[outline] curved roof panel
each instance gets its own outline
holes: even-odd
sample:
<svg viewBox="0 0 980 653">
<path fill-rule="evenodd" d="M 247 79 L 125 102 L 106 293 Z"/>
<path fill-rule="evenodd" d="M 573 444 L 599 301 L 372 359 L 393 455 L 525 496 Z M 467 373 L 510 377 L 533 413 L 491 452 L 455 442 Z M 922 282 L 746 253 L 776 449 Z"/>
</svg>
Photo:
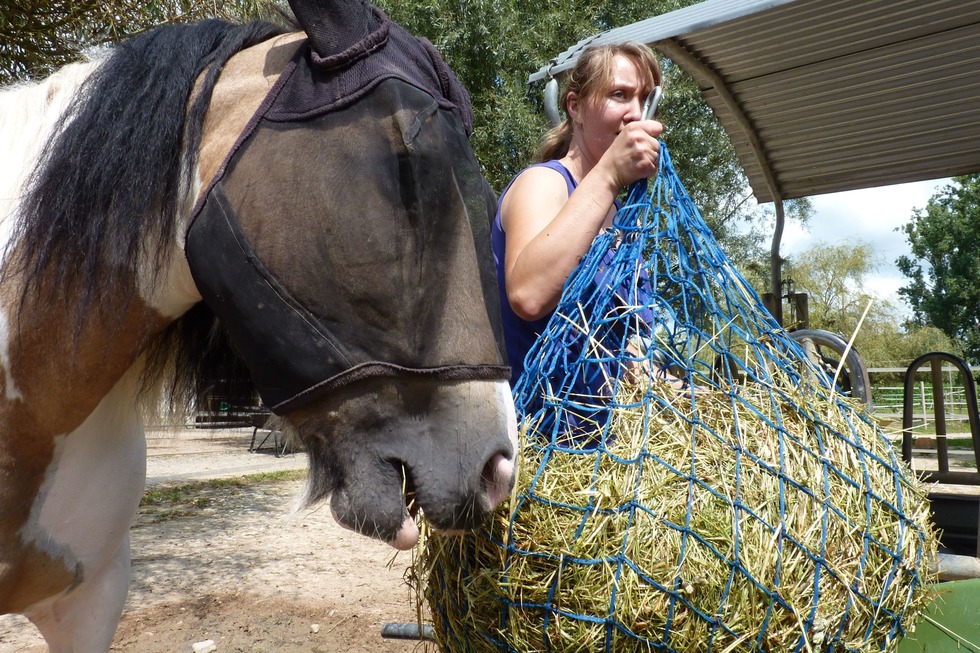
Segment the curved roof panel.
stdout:
<svg viewBox="0 0 980 653">
<path fill-rule="evenodd" d="M 531 83 L 571 68 L 581 51 L 589 44 L 636 40 L 647 43 L 675 62 L 698 82 L 703 96 L 730 136 L 758 202 L 763 202 L 980 172 L 980 0 L 711 0 L 596 35 L 575 45 L 528 78 Z"/>
</svg>

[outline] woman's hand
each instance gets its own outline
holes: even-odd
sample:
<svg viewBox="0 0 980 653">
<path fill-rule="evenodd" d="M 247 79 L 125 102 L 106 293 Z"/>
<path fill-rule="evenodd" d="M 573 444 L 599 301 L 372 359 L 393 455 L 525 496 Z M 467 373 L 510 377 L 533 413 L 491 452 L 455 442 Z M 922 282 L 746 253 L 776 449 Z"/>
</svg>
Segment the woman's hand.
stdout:
<svg viewBox="0 0 980 653">
<path fill-rule="evenodd" d="M 649 178 L 656 173 L 659 160 L 659 144 L 658 139 L 664 128 L 660 122 L 652 120 L 630 122 L 625 125 L 600 160 L 598 165 L 611 168 L 617 187 L 622 188 L 639 179 Z"/>
</svg>

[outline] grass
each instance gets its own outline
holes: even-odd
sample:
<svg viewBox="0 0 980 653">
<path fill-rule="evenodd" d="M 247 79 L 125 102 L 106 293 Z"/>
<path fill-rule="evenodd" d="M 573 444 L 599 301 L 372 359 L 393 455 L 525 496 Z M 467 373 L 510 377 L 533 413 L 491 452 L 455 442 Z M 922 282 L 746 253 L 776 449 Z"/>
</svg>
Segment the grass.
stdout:
<svg viewBox="0 0 980 653">
<path fill-rule="evenodd" d="M 946 424 L 947 440 L 950 447 L 960 447 L 972 449 L 972 441 L 969 422 L 966 417 L 951 416 L 947 415 Z M 884 433 L 891 438 L 901 438 L 903 432 L 901 415 L 885 414 L 874 412 L 872 416 Z M 914 421 L 910 431 L 914 436 L 934 436 L 936 432 L 936 419 L 929 419 L 924 422 L 920 417 Z"/>
<path fill-rule="evenodd" d="M 158 523 L 179 517 L 192 515 L 212 506 L 218 493 L 237 493 L 257 485 L 302 480 L 307 476 L 306 470 L 280 470 L 227 478 L 212 479 L 172 485 L 163 485 L 145 490 L 140 502 L 140 523 Z"/>
<path fill-rule="evenodd" d="M 950 449 L 964 449 L 973 450 L 973 443 L 971 437 L 946 437 L 947 444 Z M 928 436 L 935 436 L 934 430 L 924 429 L 913 429 L 912 433 L 915 435 Z"/>
<path fill-rule="evenodd" d="M 973 444 L 972 437 L 959 435 L 952 436 L 946 435 L 947 446 L 951 449 L 961 449 L 971 451 L 973 450 Z M 901 446 L 903 431 L 899 425 L 893 425 L 885 422 L 880 423 L 883 432 L 887 436 L 899 447 Z M 931 426 L 924 427 L 920 425 L 910 430 L 911 434 L 916 437 L 936 438 L 935 428 Z"/>
<path fill-rule="evenodd" d="M 139 506 L 155 506 L 185 502 L 190 498 L 198 495 L 203 491 L 210 491 L 225 488 L 240 488 L 252 486 L 257 484 L 301 480 L 305 479 L 307 475 L 306 470 L 281 470 L 234 477 L 204 480 L 169 486 L 165 485 L 155 488 L 146 489 Z"/>
</svg>

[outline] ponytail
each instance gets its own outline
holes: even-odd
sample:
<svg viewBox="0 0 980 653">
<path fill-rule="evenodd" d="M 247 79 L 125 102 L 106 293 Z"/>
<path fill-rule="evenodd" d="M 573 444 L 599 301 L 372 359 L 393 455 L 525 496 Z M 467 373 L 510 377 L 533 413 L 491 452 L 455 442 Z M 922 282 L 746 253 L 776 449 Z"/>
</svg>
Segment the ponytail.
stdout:
<svg viewBox="0 0 980 653">
<path fill-rule="evenodd" d="M 545 133 L 540 140 L 535 153 L 535 161 L 540 162 L 563 158 L 568 152 L 573 133 L 573 128 L 570 119 L 566 116 L 563 121 L 557 126 L 552 128 Z"/>
</svg>

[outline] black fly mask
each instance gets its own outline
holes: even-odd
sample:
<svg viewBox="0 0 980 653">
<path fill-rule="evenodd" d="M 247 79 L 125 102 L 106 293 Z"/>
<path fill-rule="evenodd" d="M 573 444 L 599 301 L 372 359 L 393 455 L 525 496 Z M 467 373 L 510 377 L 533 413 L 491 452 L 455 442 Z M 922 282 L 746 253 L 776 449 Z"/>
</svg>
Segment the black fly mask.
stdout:
<svg viewBox="0 0 980 653">
<path fill-rule="evenodd" d="M 507 379 L 488 232 L 494 199 L 466 140 L 472 121 L 468 95 L 431 45 L 408 34 L 375 8 L 366 17 L 368 35 L 335 54 L 316 49 L 318 25 L 304 25 L 314 44 L 301 47 L 247 127 L 195 213 L 187 233 L 186 252 L 198 289 L 227 330 L 248 366 L 264 403 L 277 413 L 286 413 L 352 382 L 373 377 L 416 377 L 444 380 Z"/>
</svg>

